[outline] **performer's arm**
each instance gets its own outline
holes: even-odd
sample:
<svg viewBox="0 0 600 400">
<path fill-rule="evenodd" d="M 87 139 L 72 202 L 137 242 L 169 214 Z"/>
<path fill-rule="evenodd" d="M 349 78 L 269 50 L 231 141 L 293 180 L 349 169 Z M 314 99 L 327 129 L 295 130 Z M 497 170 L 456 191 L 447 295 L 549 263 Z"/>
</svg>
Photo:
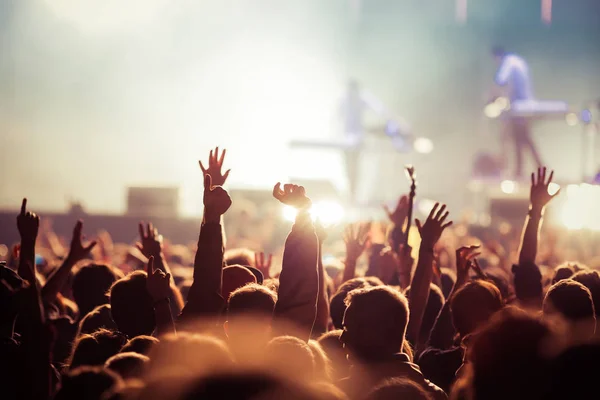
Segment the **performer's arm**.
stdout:
<svg viewBox="0 0 600 400">
<path fill-rule="evenodd" d="M 513 68 L 513 64 L 510 57 L 505 56 L 503 59 L 501 64 L 497 72 L 495 77 L 495 81 L 496 85 L 501 86 L 506 86 L 510 77 L 511 72 Z"/>
</svg>

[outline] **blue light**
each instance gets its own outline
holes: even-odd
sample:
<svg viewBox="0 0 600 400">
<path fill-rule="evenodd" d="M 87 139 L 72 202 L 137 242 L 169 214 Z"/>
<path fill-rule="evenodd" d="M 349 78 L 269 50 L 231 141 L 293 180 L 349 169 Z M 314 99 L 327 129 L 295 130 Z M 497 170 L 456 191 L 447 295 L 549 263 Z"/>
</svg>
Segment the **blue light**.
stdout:
<svg viewBox="0 0 600 400">
<path fill-rule="evenodd" d="M 590 124 L 592 121 L 592 112 L 588 109 L 586 109 L 581 112 L 580 119 L 584 124 Z"/>
</svg>

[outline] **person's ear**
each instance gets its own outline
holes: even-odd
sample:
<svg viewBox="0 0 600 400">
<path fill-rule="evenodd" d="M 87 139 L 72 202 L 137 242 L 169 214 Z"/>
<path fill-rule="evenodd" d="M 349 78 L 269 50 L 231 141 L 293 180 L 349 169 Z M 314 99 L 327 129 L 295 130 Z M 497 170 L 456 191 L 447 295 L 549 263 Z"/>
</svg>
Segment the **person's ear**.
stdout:
<svg viewBox="0 0 600 400">
<path fill-rule="evenodd" d="M 225 335 L 229 338 L 229 322 L 227 321 L 225 321 L 223 325 Z"/>
</svg>

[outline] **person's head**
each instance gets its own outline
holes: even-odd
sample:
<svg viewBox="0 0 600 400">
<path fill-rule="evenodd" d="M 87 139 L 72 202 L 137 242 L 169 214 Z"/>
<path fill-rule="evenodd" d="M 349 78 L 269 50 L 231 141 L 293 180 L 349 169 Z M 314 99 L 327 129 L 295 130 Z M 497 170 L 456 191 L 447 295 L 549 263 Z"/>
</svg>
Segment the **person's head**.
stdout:
<svg viewBox="0 0 600 400">
<path fill-rule="evenodd" d="M 146 371 L 150 359 L 147 356 L 139 354 L 135 352 L 123 352 L 114 355 L 108 359 L 104 365 L 105 368 L 116 373 L 125 380 L 132 378 L 141 378 Z"/>
<path fill-rule="evenodd" d="M 154 345 L 149 355 L 150 361 L 149 376 L 159 376 L 165 374 L 174 374 L 183 377 L 190 377 L 222 370 L 230 370 L 234 365 L 234 359 L 226 343 L 212 336 L 183 332 L 162 336 L 158 344 Z"/>
<path fill-rule="evenodd" d="M 318 341 L 314 340 L 309 340 L 308 344 L 311 351 L 313 355 L 315 364 L 315 379 L 320 381 L 329 382 L 333 379 L 333 369 L 332 362 L 329 358 L 324 350 Z"/>
<path fill-rule="evenodd" d="M 452 270 L 448 268 L 441 268 L 441 287 L 444 298 L 448 298 L 456 282 L 456 273 Z"/>
<path fill-rule="evenodd" d="M 426 342 L 433 327 L 440 311 L 445 303 L 445 299 L 441 289 L 435 284 L 431 282 L 427 303 L 421 324 L 420 335 L 423 342 Z M 410 286 L 405 293 L 406 298 L 409 298 L 410 294 Z"/>
<path fill-rule="evenodd" d="M 569 266 L 560 266 L 555 269 L 553 278 L 552 279 L 552 284 L 554 284 L 562 280 L 568 279 L 572 277 L 574 273 L 573 269 Z"/>
<path fill-rule="evenodd" d="M 225 252 L 224 258 L 226 265 L 230 266 L 234 265 L 249 266 L 254 266 L 254 259 L 255 253 L 249 249 L 245 248 L 236 248 L 234 249 L 230 249 Z"/>
<path fill-rule="evenodd" d="M 582 399 L 596 397 L 589 395 L 597 392 L 598 367 L 598 361 L 600 358 L 600 345 L 596 343 L 571 347 L 558 356 L 553 363 L 554 364 L 551 391 L 552 395 L 551 399 Z"/>
<path fill-rule="evenodd" d="M 14 323 L 19 310 L 19 291 L 27 285 L 25 281 L 14 271 L 3 264 L 0 267 L 0 304 L 3 304 L 0 308 L 0 334 L 8 336 L 12 335 Z"/>
<path fill-rule="evenodd" d="M 229 346 L 238 358 L 252 358 L 256 357 L 255 352 L 261 352 L 264 347 L 271 338 L 273 317 L 277 296 L 273 291 L 262 285 L 255 283 L 251 283 L 233 291 L 228 300 L 227 313 L 227 320 L 225 324 L 225 330 L 229 340 Z M 252 346 L 247 345 L 252 342 Z"/>
<path fill-rule="evenodd" d="M 494 45 L 491 52 L 494 59 L 497 63 L 500 63 L 505 56 L 506 55 L 506 51 L 504 47 L 498 45 Z"/>
<path fill-rule="evenodd" d="M 223 268 L 222 281 L 222 295 L 224 299 L 229 299 L 231 293 L 237 289 L 242 287 L 250 283 L 256 283 L 257 281 L 255 275 L 247 268 L 243 266 L 239 265 L 226 266 L 228 267 Z"/>
<path fill-rule="evenodd" d="M 126 337 L 119 332 L 102 329 L 90 334 L 86 334 L 82 335 L 75 341 L 70 359 L 68 363 L 71 370 L 81 366 L 102 366 L 108 358 L 118 353 L 126 342 Z"/>
<path fill-rule="evenodd" d="M 409 317 L 409 309 L 407 300 L 403 294 L 396 290 L 386 286 L 379 286 L 367 288 L 357 289 L 349 293 L 346 301 L 347 307 L 343 321 L 344 330 L 340 338 L 349 356 L 357 357 L 364 361 L 375 360 L 400 352 L 403 344 Z"/>
<path fill-rule="evenodd" d="M 144 335 L 140 335 L 135 337 L 131 339 L 121 348 L 120 352 L 135 352 L 142 355 L 148 355 L 152 349 L 159 341 L 158 339 L 151 336 Z"/>
<path fill-rule="evenodd" d="M 545 318 L 559 317 L 568 324 L 569 332 L 573 339 L 581 338 L 587 339 L 595 334 L 595 311 L 590 291 L 585 286 L 578 282 L 569 279 L 560 281 L 550 287 L 545 297 L 543 305 L 543 313 Z"/>
<path fill-rule="evenodd" d="M 342 334 L 343 330 L 334 330 L 325 333 L 319 337 L 317 341 L 331 362 L 332 368 L 332 378 L 336 381 L 348 376 L 349 364 L 340 338 Z"/>
<path fill-rule="evenodd" d="M 582 284 L 590 291 L 592 298 L 596 315 L 596 317 L 600 317 L 600 273 L 595 270 L 582 270 L 573 275 L 571 279 Z"/>
<path fill-rule="evenodd" d="M 316 367 L 315 357 L 309 345 L 305 342 L 293 336 L 280 336 L 272 339 L 268 344 L 264 352 L 266 365 L 274 371 L 290 377 L 305 377 L 309 380 L 313 379 L 315 375 Z"/>
<path fill-rule="evenodd" d="M 109 304 L 105 304 L 95 308 L 82 318 L 79 324 L 78 336 L 82 334 L 90 334 L 100 329 L 117 330 L 117 324 L 113 321 L 111 313 L 111 308 Z"/>
<path fill-rule="evenodd" d="M 488 281 L 480 280 L 475 280 L 468 283 L 456 291 L 449 301 L 451 310 L 453 323 L 460 336 L 463 337 L 472 333 L 488 321 L 493 314 L 503 308 L 503 301 L 500 292 L 496 286 Z"/>
<path fill-rule="evenodd" d="M 468 345 L 467 356 L 468 363 L 464 376 L 468 387 L 476 399 L 541 399 L 547 392 L 549 385 L 550 362 L 551 356 L 550 351 L 556 347 L 550 327 L 536 316 L 513 307 L 507 307 L 494 315 L 489 323 L 473 336 Z"/>
<path fill-rule="evenodd" d="M 416 383 L 406 378 L 392 378 L 384 381 L 374 388 L 369 393 L 366 397 L 366 400 L 394 400 L 399 399 L 422 400 L 433 400 L 433 396 Z"/>
<path fill-rule="evenodd" d="M 123 275 L 117 269 L 108 265 L 100 264 L 88 264 L 76 271 L 73 277 L 73 282 L 72 287 L 73 297 L 79 308 L 80 312 L 80 317 L 83 317 L 98 306 L 109 303 L 107 292 L 110 288 Z"/>
<path fill-rule="evenodd" d="M 522 300 L 525 306 L 530 306 L 536 308 L 541 305 L 543 298 L 542 276 L 539 267 L 534 263 L 526 262 L 518 265 L 513 265 L 512 269 L 514 280 L 514 288 L 517 298 Z"/>
<path fill-rule="evenodd" d="M 146 288 L 147 273 L 143 271 L 136 271 L 114 283 L 110 290 L 110 300 L 112 316 L 120 331 L 124 333 L 130 338 L 140 335 L 151 335 L 155 328 L 155 322 L 153 302 L 151 297 Z"/>
<path fill-rule="evenodd" d="M 104 394 L 113 388 L 122 383 L 121 378 L 113 372 L 100 367 L 80 367 L 71 371 L 63 375 L 60 387 L 53 400 L 100 400 Z"/>
<path fill-rule="evenodd" d="M 343 325 L 342 323 L 344 314 L 346 307 L 345 300 L 349 292 L 356 289 L 364 287 L 370 287 L 371 285 L 363 278 L 353 278 L 340 286 L 337 291 L 330 300 L 330 316 L 333 324 L 336 329 L 342 329 Z"/>
</svg>

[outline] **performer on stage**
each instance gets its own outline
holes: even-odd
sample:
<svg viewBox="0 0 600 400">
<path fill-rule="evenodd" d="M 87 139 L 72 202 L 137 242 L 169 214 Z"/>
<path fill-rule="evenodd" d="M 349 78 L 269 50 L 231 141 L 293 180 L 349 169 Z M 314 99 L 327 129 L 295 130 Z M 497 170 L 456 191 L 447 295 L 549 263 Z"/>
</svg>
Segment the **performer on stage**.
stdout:
<svg viewBox="0 0 600 400">
<path fill-rule="evenodd" d="M 391 137 L 394 145 L 398 148 L 406 145 L 405 136 L 409 129 L 406 123 L 397 118 L 393 118 L 391 115 L 379 100 L 369 93 L 362 90 L 356 80 L 350 79 L 340 108 L 343 125 L 344 136 L 349 148 L 345 153 L 345 161 L 350 194 L 352 201 L 356 201 L 358 179 L 360 148 L 362 145 L 366 131 L 363 120 L 364 115 L 366 111 L 371 111 L 382 117 L 386 120 L 385 134 Z"/>
<path fill-rule="evenodd" d="M 528 66 L 526 61 L 521 57 L 515 54 L 508 53 L 501 47 L 495 46 L 492 51 L 493 55 L 498 66 L 498 68 L 495 78 L 495 82 L 498 87 L 506 87 L 508 94 L 508 99 L 512 105 L 516 102 L 534 100 L 533 90 Z M 512 141 L 515 147 L 515 153 L 516 162 L 514 178 L 519 179 L 523 177 L 523 160 L 525 151 L 529 150 L 534 160 L 538 167 L 542 166 L 542 161 L 533 141 L 528 119 L 520 117 L 509 117 L 504 128 L 503 137 L 503 148 L 502 157 L 505 166 L 506 164 L 505 158 L 508 153 L 506 148 Z"/>
</svg>

